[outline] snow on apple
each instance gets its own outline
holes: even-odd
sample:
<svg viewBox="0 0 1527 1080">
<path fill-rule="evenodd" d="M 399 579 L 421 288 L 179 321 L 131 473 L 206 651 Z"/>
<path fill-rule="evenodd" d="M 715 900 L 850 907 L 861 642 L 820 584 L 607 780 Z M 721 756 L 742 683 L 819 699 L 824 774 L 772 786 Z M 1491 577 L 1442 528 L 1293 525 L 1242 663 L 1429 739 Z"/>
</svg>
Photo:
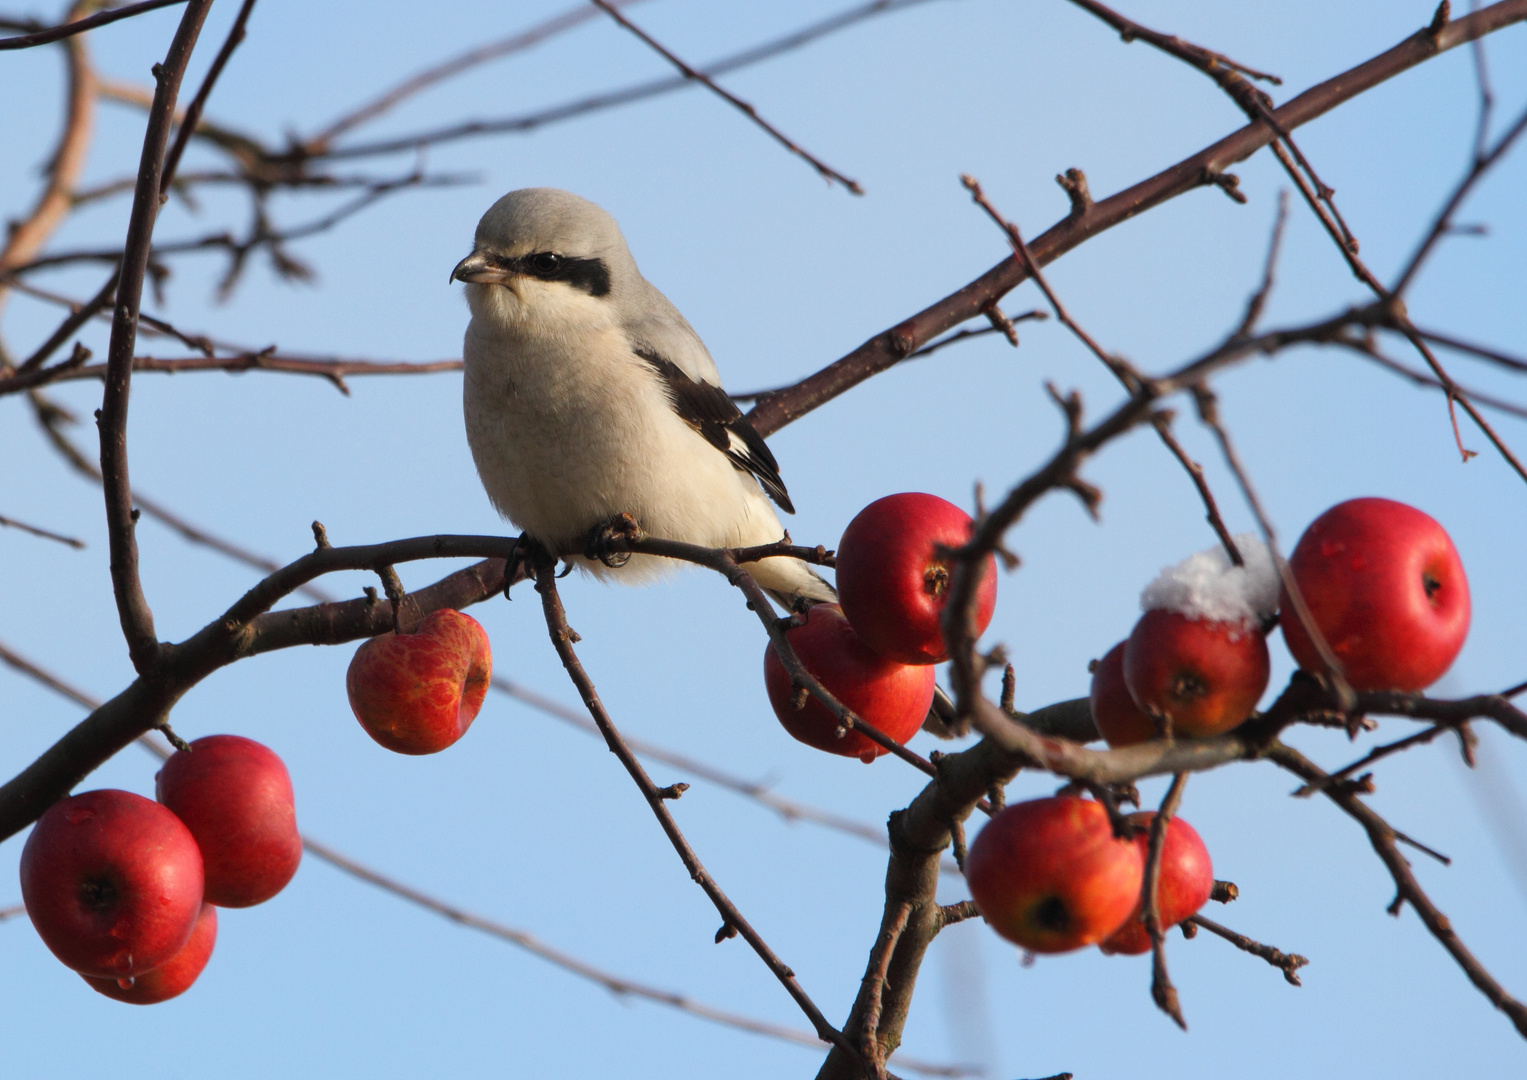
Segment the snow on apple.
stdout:
<svg viewBox="0 0 1527 1080">
<path fill-rule="evenodd" d="M 1141 611 L 1162 609 L 1176 611 L 1191 619 L 1261 624 L 1277 610 L 1280 585 L 1278 573 L 1268 546 L 1252 534 L 1240 534 L 1233 538 L 1245 565 L 1234 565 L 1223 546 L 1206 549 L 1162 570 L 1141 593 Z"/>
</svg>

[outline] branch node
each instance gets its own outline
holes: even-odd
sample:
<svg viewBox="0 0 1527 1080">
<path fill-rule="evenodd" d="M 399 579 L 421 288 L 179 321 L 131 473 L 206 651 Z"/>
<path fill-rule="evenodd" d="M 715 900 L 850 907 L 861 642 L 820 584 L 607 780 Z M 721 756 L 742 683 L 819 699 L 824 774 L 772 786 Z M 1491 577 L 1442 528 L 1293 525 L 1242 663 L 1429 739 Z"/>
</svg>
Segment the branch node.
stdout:
<svg viewBox="0 0 1527 1080">
<path fill-rule="evenodd" d="M 188 753 L 194 752 L 192 746 L 175 733 L 167 720 L 160 720 L 155 726 L 170 744 L 178 751 Z"/>
<path fill-rule="evenodd" d="M 1019 338 L 1013 322 L 1006 314 L 1001 311 L 997 301 L 994 299 L 982 306 L 982 312 L 996 331 L 1002 334 L 1015 349 L 1020 345 Z"/>
<path fill-rule="evenodd" d="M 1240 204 L 1247 204 L 1249 200 L 1245 194 L 1239 190 L 1239 178 L 1235 173 L 1223 172 L 1207 166 L 1203 173 L 1203 183 L 1218 187 L 1231 199 Z"/>
<path fill-rule="evenodd" d="M 660 799 L 669 800 L 678 800 L 690 785 L 686 783 L 680 782 L 658 789 L 656 793 Z"/>
<path fill-rule="evenodd" d="M 328 549 L 332 547 L 323 524 L 316 520 L 312 522 L 311 527 L 317 550 Z"/>
<path fill-rule="evenodd" d="M 399 578 L 393 566 L 389 565 L 383 565 L 375 571 L 382 582 L 383 590 L 391 604 L 392 612 L 393 631 L 401 634 L 401 610 L 402 602 L 406 594 Z"/>
<path fill-rule="evenodd" d="M 1450 20 L 1451 9 L 1450 0 L 1442 0 L 1435 12 L 1431 22 L 1425 30 L 1426 35 L 1434 45 L 1438 45 L 1442 34 Z"/>
<path fill-rule="evenodd" d="M 1070 203 L 1070 209 L 1067 220 L 1073 222 L 1080 220 L 1088 214 L 1094 204 L 1085 173 L 1079 168 L 1068 168 L 1065 173 L 1055 176 L 1056 183 L 1067 193 Z"/>
</svg>

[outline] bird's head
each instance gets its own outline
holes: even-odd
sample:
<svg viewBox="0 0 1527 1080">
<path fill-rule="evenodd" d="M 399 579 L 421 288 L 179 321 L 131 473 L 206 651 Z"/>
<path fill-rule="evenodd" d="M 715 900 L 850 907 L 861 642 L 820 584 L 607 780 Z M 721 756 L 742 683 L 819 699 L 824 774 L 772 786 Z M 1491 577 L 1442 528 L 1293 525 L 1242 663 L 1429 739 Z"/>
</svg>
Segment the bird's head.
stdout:
<svg viewBox="0 0 1527 1080">
<path fill-rule="evenodd" d="M 475 316 L 518 325 L 544 321 L 557 325 L 606 323 L 626 281 L 639 276 L 615 219 L 595 204 L 568 192 L 548 187 L 515 190 L 502 197 L 483 215 L 476 230 L 473 251 L 452 270 L 451 279 L 467 283 L 466 296 Z"/>
</svg>

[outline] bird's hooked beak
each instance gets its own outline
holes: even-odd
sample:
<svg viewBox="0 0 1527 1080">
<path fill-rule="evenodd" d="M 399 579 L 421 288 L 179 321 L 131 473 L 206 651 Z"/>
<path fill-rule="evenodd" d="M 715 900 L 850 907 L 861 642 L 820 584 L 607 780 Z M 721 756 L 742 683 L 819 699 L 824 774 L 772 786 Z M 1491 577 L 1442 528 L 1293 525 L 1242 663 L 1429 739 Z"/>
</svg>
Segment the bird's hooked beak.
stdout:
<svg viewBox="0 0 1527 1080">
<path fill-rule="evenodd" d="M 486 252 L 475 251 L 456 265 L 451 274 L 450 281 L 459 280 L 470 283 L 495 284 L 505 284 L 514 276 L 512 272 L 504 268 L 498 259 Z"/>
</svg>

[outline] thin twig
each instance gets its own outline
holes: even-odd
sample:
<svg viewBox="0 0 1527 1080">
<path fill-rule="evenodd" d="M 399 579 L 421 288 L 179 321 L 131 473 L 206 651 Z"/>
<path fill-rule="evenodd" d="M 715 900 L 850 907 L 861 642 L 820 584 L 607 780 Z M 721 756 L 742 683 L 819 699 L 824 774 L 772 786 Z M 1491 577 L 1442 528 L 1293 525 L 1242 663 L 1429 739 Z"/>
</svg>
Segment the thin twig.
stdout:
<svg viewBox="0 0 1527 1080">
<path fill-rule="evenodd" d="M 1517 373 L 1527 373 L 1527 360 L 1496 350 L 1431 330 L 1416 328 L 1416 332 L 1425 340 L 1493 363 Z M 1478 398 L 1474 392 L 1470 390 L 1469 395 Z"/>
<path fill-rule="evenodd" d="M 1164 934 L 1159 914 L 1158 893 L 1162 857 L 1168 825 L 1179 804 L 1188 773 L 1180 772 L 1175 774 L 1159 808 L 1151 821 L 1144 869 L 1140 904 L 1145 928 L 1151 939 L 1152 955 L 1151 996 L 1156 1005 L 1184 1031 L 1188 1028 L 1179 1003 L 1177 992 L 1170 979 L 1165 958 Z"/>
<path fill-rule="evenodd" d="M 1433 375 L 1410 367 L 1382 353 L 1374 342 L 1365 338 L 1338 341 L 1355 353 L 1419 386 L 1445 389 L 1444 384 Z M 1519 404 L 1469 388 L 1459 387 L 1470 400 L 1484 407 L 1491 408 L 1522 419 L 1527 419 L 1527 404 Z"/>
<path fill-rule="evenodd" d="M 559 968 L 598 985 L 619 998 L 638 997 L 735 1029 L 809 1047 L 820 1047 L 822 1041 L 813 1033 L 766 1022 L 710 1006 L 683 994 L 617 976 L 543 942 L 531 934 L 461 908 L 393 879 L 306 835 L 302 840 L 305 850 L 347 874 L 456 923 L 519 947 Z M 897 1066 L 927 1075 L 956 1077 L 966 1074 L 964 1069 L 903 1057 L 897 1060 Z"/>
<path fill-rule="evenodd" d="M 1190 477 L 1205 507 L 1206 519 L 1214 531 L 1233 566 L 1245 566 L 1244 559 L 1221 515 L 1217 503 L 1205 479 L 1203 467 L 1188 455 L 1171 430 L 1172 414 L 1164 409 L 1152 414 L 1151 421 L 1159 437 L 1181 464 Z"/>
<path fill-rule="evenodd" d="M 247 24 L 256 0 L 244 0 L 225 40 L 191 102 L 184 112 L 174 141 L 165 157 L 159 192 L 162 200 L 174 181 L 180 161 L 191 135 L 199 123 L 207 99 L 234 51 L 245 37 Z"/>
<path fill-rule="evenodd" d="M 556 560 L 547 558 L 535 567 L 534 575 L 554 648 L 611 750 L 632 777 L 693 880 L 702 888 L 722 918 L 722 931 L 718 938 L 731 932 L 740 933 L 806 1015 L 820 1039 L 854 1054 L 854 1047 L 826 1019 L 796 979 L 794 971 L 784 964 L 745 918 L 708 873 L 678 827 L 664 799 L 613 723 L 573 648 L 575 636 L 567 621 L 556 587 Z"/>
<path fill-rule="evenodd" d="M 961 178 L 973 199 L 1004 232 L 1018 259 L 1049 301 L 1060 321 L 1106 366 L 1129 394 L 1138 393 L 1144 382 L 1142 374 L 1125 359 L 1108 353 L 1070 316 L 1051 287 L 1016 226 L 1007 220 L 985 196 L 978 182 L 968 175 Z M 1205 507 L 1207 518 L 1234 566 L 1244 566 L 1244 560 L 1220 514 L 1217 503 L 1207 483 L 1201 466 L 1190 458 L 1170 431 L 1171 414 L 1157 411 L 1151 419 L 1158 436 L 1188 473 Z M 1270 287 L 1272 268 L 1276 255 L 1282 220 L 1280 216 L 1259 297 L 1264 296 Z M 1240 330 L 1243 336 L 1250 331 L 1255 317 L 1249 313 Z M 1077 169 L 1073 183 L 1084 186 L 1085 180 Z"/>
<path fill-rule="evenodd" d="M 765 437 L 901 361 L 934 338 L 982 314 L 985 308 L 1027 279 L 1026 267 L 1012 256 L 944 298 L 883 331 L 839 359 L 758 404 L 747 416 L 755 429 Z M 1069 214 L 1028 245 L 1035 261 L 1043 267 L 1103 231 L 1208 183 L 1228 167 L 1274 142 L 1278 133 L 1261 121 L 1249 124 L 1154 175 L 1104 199 L 1086 204 L 1085 212 Z M 1476 13 L 1450 22 L 1435 36 L 1409 35 L 1394 47 L 1298 95 L 1272 113 L 1282 131 L 1292 131 L 1400 73 L 1470 41 L 1527 18 L 1527 0 L 1502 0 Z"/>
<path fill-rule="evenodd" d="M 1262 958 L 1282 972 L 1287 982 L 1295 986 L 1303 985 L 1296 971 L 1309 963 L 1308 959 L 1298 954 L 1287 954 L 1271 946 L 1265 945 L 1238 933 L 1200 914 L 1195 914 L 1186 921 L 1228 941 L 1243 951 Z"/>
<path fill-rule="evenodd" d="M 119 617 L 133 667 L 142 675 L 158 663 L 159 649 L 152 616 L 138 571 L 138 553 L 127 457 L 127 422 L 130 379 L 141 297 L 159 204 L 160 182 L 169 127 L 180 83 L 212 0 L 189 0 L 164 63 L 155 67 L 156 93 L 145 133 L 136 188 L 124 246 L 108 353 L 106 384 L 98 420 L 111 576 Z"/>
<path fill-rule="evenodd" d="M 1472 190 L 1490 169 L 1510 151 L 1516 142 L 1527 130 L 1527 111 L 1525 109 L 1485 153 L 1475 155 L 1465 176 L 1456 186 L 1435 217 L 1433 223 L 1401 270 L 1395 282 L 1388 290 L 1393 297 L 1402 296 L 1436 245 L 1450 230 L 1453 216 Z"/>
<path fill-rule="evenodd" d="M 51 43 L 106 25 L 150 11 L 180 3 L 187 0 L 142 0 L 142 2 L 103 11 L 95 15 L 83 18 L 21 36 L 0 39 L 0 51 L 24 49 Z"/>
<path fill-rule="evenodd" d="M 1495 1007 L 1505 1013 L 1522 1036 L 1527 1039 L 1527 1006 L 1507 993 L 1482 964 L 1464 945 L 1447 917 L 1435 906 L 1416 880 L 1409 864 L 1396 847 L 1396 833 L 1389 823 L 1354 794 L 1337 786 L 1325 787 L 1323 793 L 1363 827 L 1373 848 L 1388 870 L 1395 884 L 1396 896 L 1388 910 L 1397 916 L 1404 903 L 1409 903 L 1427 929 L 1446 950 L 1471 981 Z M 1326 773 L 1297 750 L 1282 743 L 1276 743 L 1269 749 L 1269 758 L 1307 783 L 1324 784 L 1328 778 Z"/>
<path fill-rule="evenodd" d="M 499 40 L 475 47 L 432 66 L 410 77 L 395 87 L 352 109 L 300 143 L 304 151 L 312 156 L 324 153 L 339 136 L 378 117 L 408 98 L 434 85 L 481 65 L 530 48 L 599 16 L 595 10 L 581 4 L 532 27 Z M 618 6 L 627 6 L 640 0 L 612 0 Z"/>
<path fill-rule="evenodd" d="M 679 70 L 686 78 L 700 83 L 743 113 L 789 151 L 803 159 L 830 183 L 835 182 L 841 183 L 854 195 L 863 195 L 863 189 L 856 181 L 843 175 L 806 151 L 761 117 L 754 106 L 720 87 L 711 77 L 692 67 L 629 20 L 608 0 L 589 0 L 596 6 L 610 15 L 616 22 L 636 36 Z"/>
<path fill-rule="evenodd" d="M 1429 743 L 1442 733 L 1453 729 L 1448 725 L 1438 724 L 1399 740 L 1376 747 L 1366 755 L 1337 771 L 1329 774 L 1325 781 L 1303 785 L 1293 793 L 1295 797 L 1306 797 L 1323 790 L 1332 784 L 1341 782 L 1372 763 L 1415 746 Z"/>
<path fill-rule="evenodd" d="M 84 541 L 58 533 L 8 517 L 0 515 L 0 527 L 15 528 L 37 537 L 61 543 L 76 549 L 84 549 L 86 545 Z"/>
<path fill-rule="evenodd" d="M 344 380 L 352 376 L 411 375 L 454 372 L 462 369 L 462 361 L 453 359 L 421 362 L 367 360 L 283 355 L 266 350 L 227 356 L 158 357 L 138 356 L 133 358 L 133 372 L 138 373 L 182 373 L 216 371 L 238 374 L 254 371 L 298 374 L 318 377 L 330 382 L 344 394 L 349 392 Z M 108 368 L 102 364 L 65 367 L 58 365 L 40 371 L 0 378 L 0 396 L 44 385 L 104 377 Z"/>
<path fill-rule="evenodd" d="M 1343 666 L 1313 618 L 1303 594 L 1286 561 L 1279 552 L 1276 531 L 1258 496 L 1218 413 L 1217 399 L 1204 382 L 1193 387 L 1193 395 L 1200 420 L 1213 432 L 1225 460 L 1258 524 L 1292 610 L 1284 612 L 1283 617 L 1295 617 L 1316 649 L 1324 669 L 1323 673 L 1331 682 L 1341 702 L 1355 701 L 1355 693 L 1346 679 Z"/>
</svg>

